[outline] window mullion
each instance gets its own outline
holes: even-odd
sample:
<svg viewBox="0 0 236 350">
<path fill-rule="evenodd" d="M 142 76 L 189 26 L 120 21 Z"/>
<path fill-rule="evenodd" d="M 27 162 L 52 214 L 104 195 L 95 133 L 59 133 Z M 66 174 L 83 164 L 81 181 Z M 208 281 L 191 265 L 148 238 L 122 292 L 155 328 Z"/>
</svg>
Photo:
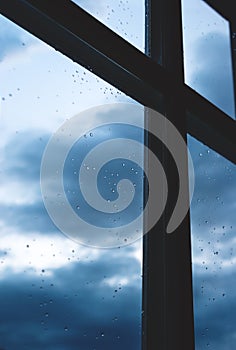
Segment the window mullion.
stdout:
<svg viewBox="0 0 236 350">
<path fill-rule="evenodd" d="M 155 141 L 148 139 L 147 144 L 156 154 L 158 146 L 162 148 L 158 153 L 164 165 L 168 180 L 168 199 L 165 212 L 158 224 L 144 237 L 143 306 L 144 310 L 143 323 L 143 350 L 158 349 L 168 350 L 177 349 L 189 350 L 194 349 L 192 291 L 191 261 L 190 228 L 189 213 L 174 233 L 167 235 L 165 229 L 176 202 L 178 178 L 174 169 L 173 161 L 165 147 L 159 145 Z M 173 83 L 182 86 L 183 82 L 182 34 L 181 13 L 181 2 L 177 0 L 161 0 L 157 1 L 147 0 L 147 17 L 150 21 L 147 25 L 147 38 L 146 42 L 148 46 L 146 50 L 152 59 L 160 62 L 172 76 Z M 162 111 L 165 115 L 176 127 L 186 141 L 187 131 L 184 100 L 177 95 L 177 91 L 170 90 L 165 95 L 163 99 Z M 185 176 L 186 192 L 188 184 L 187 169 Z M 187 165 L 187 154 L 184 154 L 185 160 Z"/>
</svg>

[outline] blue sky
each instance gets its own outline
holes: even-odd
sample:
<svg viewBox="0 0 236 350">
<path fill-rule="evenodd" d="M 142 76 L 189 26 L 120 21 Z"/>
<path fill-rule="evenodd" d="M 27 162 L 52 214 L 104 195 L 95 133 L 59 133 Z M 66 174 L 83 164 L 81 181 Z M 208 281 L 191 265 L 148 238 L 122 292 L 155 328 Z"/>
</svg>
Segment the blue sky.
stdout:
<svg viewBox="0 0 236 350">
<path fill-rule="evenodd" d="M 107 103 L 132 101 L 115 89 L 2 17 L 0 21 L 0 98 L 1 136 L 0 140 L 1 178 L 0 198 L 1 226 L 0 259 L 1 303 L 0 349 L 77 349 L 79 345 L 83 349 L 140 349 L 141 295 L 141 241 L 126 247 L 109 250 L 89 248 L 75 243 L 64 236 L 51 221 L 44 207 L 40 191 L 39 177 L 41 158 L 49 138 L 67 119 L 88 108 Z M 234 269 L 236 262 L 234 249 L 235 241 L 234 190 L 236 182 L 235 167 L 208 148 L 189 137 L 189 144 L 196 172 L 196 186 L 191 209 L 191 222 L 192 228 L 196 337 L 197 350 L 210 346 L 215 350 L 232 350 L 236 337 L 234 309 L 235 302 Z M 185 24 L 185 65 L 187 82 L 231 115 L 233 110 L 230 64 L 227 53 L 227 24 L 209 11 L 201 0 L 185 2 L 186 19 L 194 9 L 197 15 Z M 88 8 L 91 13 L 143 50 L 144 35 L 140 24 L 144 18 L 144 8 L 135 1 L 111 2 L 102 1 L 94 7 L 94 1 L 86 2 L 79 0 L 80 5 Z"/>
</svg>

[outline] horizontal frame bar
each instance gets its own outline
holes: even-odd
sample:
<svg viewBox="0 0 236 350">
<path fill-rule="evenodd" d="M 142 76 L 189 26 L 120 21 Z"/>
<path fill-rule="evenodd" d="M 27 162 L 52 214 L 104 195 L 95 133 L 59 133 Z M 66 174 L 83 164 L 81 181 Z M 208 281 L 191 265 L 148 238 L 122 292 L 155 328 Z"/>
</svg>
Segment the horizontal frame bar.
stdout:
<svg viewBox="0 0 236 350">
<path fill-rule="evenodd" d="M 0 0 L 0 13 L 21 26 L 76 62 L 80 64 L 142 104 L 155 109 L 160 108 L 160 103 L 163 93 L 174 94 L 182 101 L 188 111 L 188 132 L 193 136 L 236 164 L 236 152 L 232 152 L 236 146 L 236 123 L 224 113 L 185 84 L 177 84 L 174 75 L 148 57 L 72 2 L 68 0 L 57 0 L 55 12 L 55 3 L 47 0 Z M 111 43 L 108 48 L 107 42 Z"/>
</svg>

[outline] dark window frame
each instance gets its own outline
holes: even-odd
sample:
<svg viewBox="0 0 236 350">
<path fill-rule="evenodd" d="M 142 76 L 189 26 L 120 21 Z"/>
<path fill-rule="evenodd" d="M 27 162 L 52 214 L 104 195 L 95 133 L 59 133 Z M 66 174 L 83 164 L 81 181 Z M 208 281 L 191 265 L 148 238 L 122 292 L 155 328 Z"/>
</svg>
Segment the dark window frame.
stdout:
<svg viewBox="0 0 236 350">
<path fill-rule="evenodd" d="M 181 8 L 181 0 L 146 0 L 146 55 L 141 52 L 90 15 L 69 0 L 50 1 L 46 0 L 0 0 L 0 13 L 16 23 L 84 67 L 92 71 L 97 75 L 142 104 L 161 112 L 175 124 L 185 139 L 190 134 L 232 162 L 236 164 L 236 155 L 233 151 L 236 145 L 236 128 L 235 121 L 184 83 Z M 168 204 L 165 212 L 161 219 L 148 235 L 144 236 L 143 297 L 143 350 L 171 350 L 175 349 L 188 350 L 194 349 L 194 337 L 191 264 L 190 223 L 189 214 L 173 235 L 166 237 L 165 232 L 166 223 L 176 199 L 173 193 L 168 200 Z M 208 0 L 206 1 L 230 21 L 231 35 L 236 26 L 230 1 Z M 162 149 L 161 156 L 169 175 L 169 182 L 174 191 L 176 180 L 168 154 Z M 155 143 L 148 139 L 149 146 L 155 148 Z M 186 183 L 189 176 L 186 172 Z M 232 41 L 232 48 L 236 45 Z"/>
</svg>

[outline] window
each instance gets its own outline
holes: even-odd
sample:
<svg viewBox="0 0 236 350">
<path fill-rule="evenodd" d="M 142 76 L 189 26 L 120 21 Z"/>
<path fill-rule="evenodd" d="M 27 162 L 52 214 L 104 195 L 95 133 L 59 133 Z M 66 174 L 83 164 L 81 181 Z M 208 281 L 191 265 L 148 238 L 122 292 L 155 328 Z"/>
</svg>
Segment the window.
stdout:
<svg viewBox="0 0 236 350">
<path fill-rule="evenodd" d="M 98 76 L 139 103 L 160 112 L 173 123 L 186 141 L 187 133 L 233 163 L 236 159 L 233 151 L 235 147 L 235 121 L 191 88 L 184 84 L 184 71 L 182 49 L 181 0 L 172 0 L 146 1 L 146 55 L 100 23 L 74 3 L 68 0 L 58 0 L 56 8 L 52 2 L 35 0 L 19 1 L 9 0 L 8 2 L 0 1 L 0 10 L 2 14 Z M 190 219 L 188 214 L 172 235 L 166 235 L 166 227 L 176 202 L 177 195 L 176 184 L 179 180 L 175 165 L 167 149 L 156 140 L 149 136 L 146 140 L 147 144 L 154 152 L 158 152 L 167 174 L 169 188 L 167 205 L 161 218 L 153 229 L 143 239 L 143 296 L 142 345 L 144 350 L 157 349 L 171 350 L 175 348 L 187 350 L 194 349 L 193 302 L 191 260 Z M 231 15 L 233 11 L 230 5 L 208 0 L 209 4 L 229 21 L 230 38 L 233 38 L 235 24 Z M 183 172 L 183 179 L 187 189 L 188 177 L 186 168 Z M 187 154 L 183 153 L 185 160 L 185 168 L 187 164 Z M 235 63 L 232 59 L 233 73 Z M 162 131 L 166 130 L 162 124 Z"/>
</svg>

